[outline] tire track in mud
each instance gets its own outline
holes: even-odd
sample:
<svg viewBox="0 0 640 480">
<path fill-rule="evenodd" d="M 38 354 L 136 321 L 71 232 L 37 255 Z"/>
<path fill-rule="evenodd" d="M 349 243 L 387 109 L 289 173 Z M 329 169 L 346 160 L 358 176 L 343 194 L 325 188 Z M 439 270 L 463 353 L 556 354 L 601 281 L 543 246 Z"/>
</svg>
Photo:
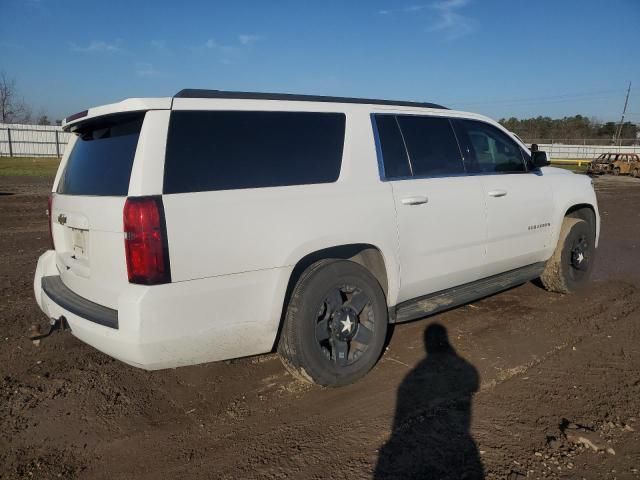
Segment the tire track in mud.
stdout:
<svg viewBox="0 0 640 480">
<path fill-rule="evenodd" d="M 205 451 L 217 452 L 213 461 L 208 455 L 191 454 L 186 464 L 164 461 L 166 467 L 178 476 L 202 469 L 225 478 L 239 475 L 245 478 L 277 478 L 283 472 L 298 475 L 304 473 L 306 479 L 321 475 L 328 462 L 345 468 L 336 478 L 369 478 L 379 448 L 388 437 L 397 384 L 408 368 L 383 358 L 380 366 L 358 385 L 336 390 L 311 387 L 301 393 L 287 393 L 287 385 L 297 385 L 284 371 L 265 380 L 279 385 L 279 394 L 260 393 L 260 383 L 245 392 L 245 409 L 248 413 L 221 430 L 203 418 L 201 427 L 194 432 L 190 429 L 181 433 L 178 442 L 188 451 L 193 449 L 193 444 L 202 445 Z M 555 361 L 557 357 L 574 347 L 579 348 L 584 341 L 636 313 L 640 304 L 640 294 L 635 286 L 628 284 L 614 284 L 593 294 L 592 303 L 572 306 L 573 316 L 550 315 L 546 322 L 563 321 L 564 338 L 543 352 L 532 352 L 533 358 L 528 362 L 493 370 L 491 377 L 485 375 L 476 402 L 485 397 L 491 398 L 493 391 L 510 382 L 516 382 L 529 374 L 531 370 Z M 278 402 L 269 412 L 270 421 L 265 424 L 260 414 L 262 405 Z M 341 457 L 340 452 L 333 450 L 337 438 L 351 452 L 348 458 Z M 504 436 L 499 427 L 492 430 L 482 429 L 478 436 L 479 442 L 488 435 Z M 407 421 L 416 423 L 433 412 L 421 410 L 415 412 Z M 427 320 L 406 326 L 420 331 L 434 320 Z M 476 319 L 472 327 L 483 332 L 485 318 Z M 608 304 L 604 300 L 610 297 L 610 288 L 619 292 L 619 297 Z M 408 358 L 403 353 L 402 357 L 408 365 L 415 366 L 416 354 Z M 432 405 L 434 412 L 449 400 L 444 398 Z M 514 449 L 514 444 L 508 443 L 497 450 Z M 387 355 L 393 354 L 396 350 L 393 340 Z M 481 309 L 489 316 L 494 312 L 483 305 Z M 104 451 L 103 458 L 114 458 L 110 452 Z M 250 399 L 262 395 L 262 404 Z M 447 325 L 447 321 L 439 316 L 434 319 Z M 507 310 L 517 308 L 507 300 Z M 616 319 L 603 325 L 602 318 Z M 475 359 L 473 354 L 466 358 L 473 363 Z M 457 317 L 465 313 L 449 312 Z M 536 296 L 548 294 L 535 291 Z M 465 348 L 463 337 L 460 347 Z M 131 438 L 132 445 L 139 441 Z M 358 410 L 354 416 L 354 403 Z M 546 328 L 544 323 L 537 328 Z"/>
</svg>

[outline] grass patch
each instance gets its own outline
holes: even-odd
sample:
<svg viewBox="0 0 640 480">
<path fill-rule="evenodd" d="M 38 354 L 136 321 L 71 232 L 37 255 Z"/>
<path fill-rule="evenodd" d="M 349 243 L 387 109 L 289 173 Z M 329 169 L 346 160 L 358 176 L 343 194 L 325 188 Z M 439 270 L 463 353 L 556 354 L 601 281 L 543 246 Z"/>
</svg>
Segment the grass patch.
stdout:
<svg viewBox="0 0 640 480">
<path fill-rule="evenodd" d="M 0 176 L 54 176 L 60 162 L 58 158 L 52 157 L 0 157 Z"/>
<path fill-rule="evenodd" d="M 580 166 L 572 164 L 553 164 L 550 166 L 561 168 L 572 171 L 576 173 L 586 173 L 588 168 L 586 165 Z"/>
<path fill-rule="evenodd" d="M 582 165 L 578 165 L 577 163 L 564 163 L 560 162 L 556 163 L 553 160 L 551 166 L 561 168 L 572 171 L 576 173 L 586 173 L 588 168 L 588 163 L 582 163 Z"/>
</svg>

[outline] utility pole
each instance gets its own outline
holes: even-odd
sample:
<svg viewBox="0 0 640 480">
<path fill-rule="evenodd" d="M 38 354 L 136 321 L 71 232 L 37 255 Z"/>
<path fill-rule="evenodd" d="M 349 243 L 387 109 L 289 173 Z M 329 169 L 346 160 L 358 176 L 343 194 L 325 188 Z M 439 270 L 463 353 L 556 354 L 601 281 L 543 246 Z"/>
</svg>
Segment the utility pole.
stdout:
<svg viewBox="0 0 640 480">
<path fill-rule="evenodd" d="M 621 119 L 618 128 L 614 137 L 614 145 L 620 140 L 622 132 L 624 121 L 625 116 L 627 108 L 629 96 L 630 94 L 631 82 L 629 82 L 629 84 L 627 92 L 623 110 Z"/>
</svg>

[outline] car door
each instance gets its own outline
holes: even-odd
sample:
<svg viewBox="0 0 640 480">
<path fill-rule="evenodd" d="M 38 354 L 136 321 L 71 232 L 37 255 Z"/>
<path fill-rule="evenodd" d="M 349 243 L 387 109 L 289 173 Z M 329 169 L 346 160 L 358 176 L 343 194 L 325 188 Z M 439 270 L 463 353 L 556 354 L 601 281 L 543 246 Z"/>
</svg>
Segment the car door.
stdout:
<svg viewBox="0 0 640 480">
<path fill-rule="evenodd" d="M 483 276 L 486 233 L 485 201 L 479 178 L 465 175 L 461 154 L 449 119 L 444 117 L 375 114 L 374 124 L 377 128 L 382 180 L 391 182 L 395 205 L 399 239 L 400 283 L 399 302 L 473 281 Z"/>
<path fill-rule="evenodd" d="M 483 194 L 487 209 L 487 245 L 486 260 L 489 273 L 495 274 L 542 261 L 550 244 L 554 210 L 553 193 L 549 178 L 542 169 L 535 169 L 530 162 L 529 156 L 512 138 L 495 126 L 482 121 L 466 119 L 455 121 L 456 133 L 459 139 L 467 168 L 476 174 L 482 185 Z"/>
<path fill-rule="evenodd" d="M 620 173 L 625 174 L 629 173 L 629 160 L 628 155 L 625 154 L 620 156 L 618 164 L 620 169 Z"/>
<path fill-rule="evenodd" d="M 630 172 L 632 176 L 636 177 L 636 178 L 640 176 L 640 159 L 637 154 L 636 156 L 635 154 L 631 156 Z"/>
</svg>

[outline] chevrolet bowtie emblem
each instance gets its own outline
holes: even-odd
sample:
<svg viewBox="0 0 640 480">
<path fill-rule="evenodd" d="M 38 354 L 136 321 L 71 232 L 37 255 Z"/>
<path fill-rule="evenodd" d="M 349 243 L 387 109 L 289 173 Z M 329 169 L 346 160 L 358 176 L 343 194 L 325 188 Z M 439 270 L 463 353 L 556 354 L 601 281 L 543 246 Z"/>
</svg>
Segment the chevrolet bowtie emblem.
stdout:
<svg viewBox="0 0 640 480">
<path fill-rule="evenodd" d="M 58 223 L 62 225 L 66 224 L 67 220 L 67 218 L 65 214 L 60 214 L 57 219 L 58 219 Z"/>
</svg>

